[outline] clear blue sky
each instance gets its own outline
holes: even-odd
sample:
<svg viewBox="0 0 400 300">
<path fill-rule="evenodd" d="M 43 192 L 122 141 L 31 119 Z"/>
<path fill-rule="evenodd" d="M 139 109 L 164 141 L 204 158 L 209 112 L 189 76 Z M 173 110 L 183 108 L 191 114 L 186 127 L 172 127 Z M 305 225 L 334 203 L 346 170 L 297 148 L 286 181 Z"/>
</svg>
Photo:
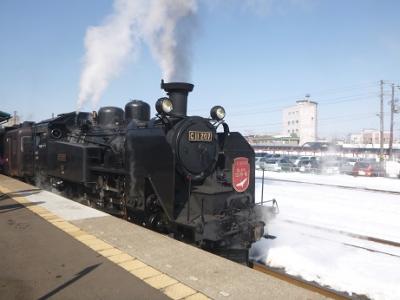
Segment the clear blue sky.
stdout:
<svg viewBox="0 0 400 300">
<path fill-rule="evenodd" d="M 195 40 L 193 60 L 193 81 L 195 88 L 189 100 L 189 112 L 206 116 L 213 105 L 220 104 L 226 108 L 228 122 L 232 128 L 246 133 L 257 132 L 281 132 L 281 109 L 309 93 L 314 101 L 319 102 L 320 136 L 340 135 L 366 128 L 378 128 L 379 90 L 378 81 L 382 79 L 400 83 L 400 1 L 344 0 L 327 1 L 317 0 L 248 1 L 260 5 L 255 9 L 239 0 L 222 1 L 199 0 L 198 28 Z M 83 42 L 87 27 L 99 25 L 112 10 L 112 1 L 108 0 L 23 0 L 0 0 L 0 110 L 11 112 L 16 110 L 26 119 L 39 120 L 50 117 L 52 113 L 60 113 L 75 110 L 84 48 Z M 119 77 L 113 81 L 100 101 L 100 105 L 122 106 L 131 98 L 147 100 L 153 108 L 155 100 L 163 94 L 159 87 L 161 76 L 160 70 L 145 47 L 138 60 L 125 66 Z M 400 115 L 397 115 L 396 131 L 399 131 Z M 388 86 L 385 103 L 390 100 Z"/>
</svg>

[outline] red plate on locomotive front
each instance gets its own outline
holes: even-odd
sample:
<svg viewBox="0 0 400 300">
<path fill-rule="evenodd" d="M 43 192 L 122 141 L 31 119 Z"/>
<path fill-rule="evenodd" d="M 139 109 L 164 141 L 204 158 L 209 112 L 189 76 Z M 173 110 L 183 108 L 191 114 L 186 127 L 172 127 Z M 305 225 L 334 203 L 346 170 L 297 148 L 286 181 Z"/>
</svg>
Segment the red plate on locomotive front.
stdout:
<svg viewBox="0 0 400 300">
<path fill-rule="evenodd" d="M 239 157 L 234 159 L 234 162 L 232 168 L 232 184 L 234 189 L 238 192 L 243 192 L 248 189 L 250 178 L 250 166 L 248 160 L 248 158 L 244 157 Z"/>
</svg>

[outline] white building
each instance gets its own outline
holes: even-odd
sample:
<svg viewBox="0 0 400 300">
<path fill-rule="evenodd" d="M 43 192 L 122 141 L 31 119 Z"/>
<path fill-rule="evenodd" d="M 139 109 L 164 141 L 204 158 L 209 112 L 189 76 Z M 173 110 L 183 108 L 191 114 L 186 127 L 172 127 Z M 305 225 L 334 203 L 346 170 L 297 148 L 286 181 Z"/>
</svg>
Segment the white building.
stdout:
<svg viewBox="0 0 400 300">
<path fill-rule="evenodd" d="M 305 100 L 300 100 L 296 102 L 296 105 L 288 107 L 283 110 L 283 135 L 292 135 L 292 136 L 296 135 L 300 139 L 299 144 L 302 145 L 307 142 L 315 142 L 317 139 L 317 102 L 310 101 L 307 95 Z"/>
</svg>

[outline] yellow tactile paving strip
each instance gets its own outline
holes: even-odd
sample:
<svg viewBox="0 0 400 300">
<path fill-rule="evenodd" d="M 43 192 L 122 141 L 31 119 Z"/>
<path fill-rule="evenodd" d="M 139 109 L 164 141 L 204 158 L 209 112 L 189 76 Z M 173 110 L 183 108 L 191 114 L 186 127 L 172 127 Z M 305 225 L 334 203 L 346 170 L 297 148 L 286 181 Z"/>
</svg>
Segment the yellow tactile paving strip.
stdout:
<svg viewBox="0 0 400 300">
<path fill-rule="evenodd" d="M 116 248 L 93 235 L 89 234 L 78 227 L 62 219 L 45 208 L 39 206 L 31 205 L 32 203 L 23 196 L 13 195 L 10 197 L 34 213 L 60 229 L 85 245 L 119 266 L 134 276 L 142 280 L 154 288 L 162 292 L 171 299 L 200 300 L 210 299 L 209 297 L 195 290 L 164 273 L 155 269 L 136 258 Z M 14 192 L 0 185 L 0 192 L 7 194 L 14 193 Z"/>
</svg>

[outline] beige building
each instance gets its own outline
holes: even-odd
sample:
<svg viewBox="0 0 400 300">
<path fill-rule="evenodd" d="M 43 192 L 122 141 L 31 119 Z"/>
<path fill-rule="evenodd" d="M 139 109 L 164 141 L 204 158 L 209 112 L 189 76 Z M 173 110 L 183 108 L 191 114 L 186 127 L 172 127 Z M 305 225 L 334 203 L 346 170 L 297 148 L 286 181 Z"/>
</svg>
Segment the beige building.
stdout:
<svg viewBox="0 0 400 300">
<path fill-rule="evenodd" d="M 250 136 L 245 136 L 246 140 L 253 146 L 261 146 L 282 145 L 286 145 L 297 146 L 299 143 L 299 139 L 296 137 L 291 137 L 286 135 L 284 136 L 274 135 L 276 136 L 270 135 L 248 135 Z"/>
<path fill-rule="evenodd" d="M 357 134 L 354 134 L 350 135 L 350 143 L 353 144 L 372 144 L 372 145 L 376 144 L 376 145 L 380 144 L 380 132 L 379 130 L 369 129 L 363 129 L 361 133 Z M 388 145 L 390 137 L 390 132 L 388 131 L 384 131 L 383 136 L 383 143 Z"/>
<path fill-rule="evenodd" d="M 283 130 L 282 134 L 288 136 L 296 136 L 300 138 L 299 144 L 302 145 L 307 142 L 315 142 L 317 139 L 317 102 L 311 101 L 307 95 L 306 99 L 297 101 L 295 105 L 288 107 L 283 110 Z"/>
<path fill-rule="evenodd" d="M 380 144 L 380 131 L 378 130 L 363 130 L 362 132 L 362 136 L 363 144 Z M 386 131 L 384 132 L 383 133 L 383 143 L 388 145 L 390 137 L 390 132 Z"/>
</svg>

